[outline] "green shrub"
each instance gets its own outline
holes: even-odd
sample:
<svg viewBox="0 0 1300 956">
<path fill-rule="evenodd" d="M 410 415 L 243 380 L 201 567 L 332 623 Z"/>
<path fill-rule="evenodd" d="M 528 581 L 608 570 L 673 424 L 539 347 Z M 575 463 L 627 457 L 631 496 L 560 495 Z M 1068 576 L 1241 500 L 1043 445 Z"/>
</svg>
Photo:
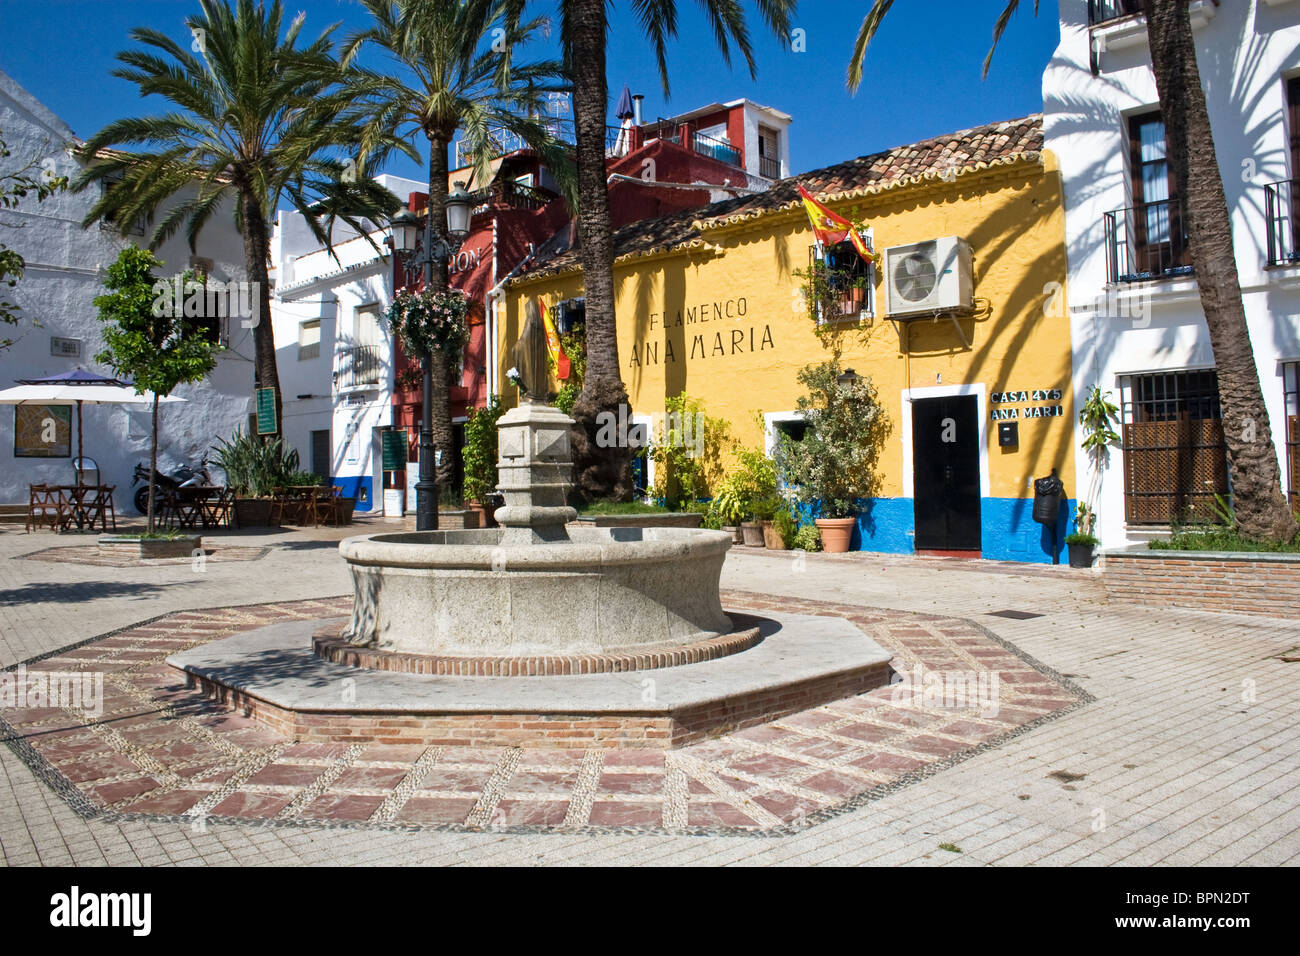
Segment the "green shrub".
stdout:
<svg viewBox="0 0 1300 956">
<path fill-rule="evenodd" d="M 290 479 L 300 471 L 298 451 L 286 446 L 282 438 L 266 441 L 239 430 L 230 440 L 218 439 L 218 445 L 213 447 L 219 464 L 226 474 L 227 484 L 237 496 L 267 497 L 273 494 L 274 488 L 290 485 Z"/>
<path fill-rule="evenodd" d="M 816 525 L 809 523 L 800 527 L 794 535 L 792 542 L 792 547 L 809 552 L 816 552 L 821 550 L 820 532 Z"/>
<path fill-rule="evenodd" d="M 300 470 L 288 475 L 285 482 L 286 485 L 291 486 L 323 485 L 326 483 L 323 477 L 313 472 L 303 471 Z"/>
<path fill-rule="evenodd" d="M 774 529 L 782 540 L 783 546 L 787 548 L 793 547 L 798 528 L 797 521 L 788 508 L 779 508 L 772 518 Z"/>
<path fill-rule="evenodd" d="M 464 472 L 463 495 L 466 500 L 483 501 L 494 492 L 498 481 L 497 463 L 498 457 L 498 422 L 504 411 L 500 397 L 494 394 L 490 396 L 484 408 L 471 410 L 465 425 L 465 447 L 463 451 Z"/>
</svg>

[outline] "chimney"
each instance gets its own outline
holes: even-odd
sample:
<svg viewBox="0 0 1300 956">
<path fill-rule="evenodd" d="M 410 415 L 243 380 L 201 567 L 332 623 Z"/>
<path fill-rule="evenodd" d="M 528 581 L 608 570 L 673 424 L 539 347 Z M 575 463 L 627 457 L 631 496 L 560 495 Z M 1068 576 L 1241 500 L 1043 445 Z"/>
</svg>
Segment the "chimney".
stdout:
<svg viewBox="0 0 1300 956">
<path fill-rule="evenodd" d="M 634 123 L 639 127 L 642 123 L 642 101 L 645 97 L 641 94 L 636 94 L 632 96 L 634 109 Z"/>
</svg>

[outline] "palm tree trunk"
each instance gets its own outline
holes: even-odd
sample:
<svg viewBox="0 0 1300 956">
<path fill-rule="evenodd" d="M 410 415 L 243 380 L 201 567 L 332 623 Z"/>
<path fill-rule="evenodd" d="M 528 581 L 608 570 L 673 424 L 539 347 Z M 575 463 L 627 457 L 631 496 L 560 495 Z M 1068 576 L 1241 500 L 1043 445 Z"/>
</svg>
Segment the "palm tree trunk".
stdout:
<svg viewBox="0 0 1300 956">
<path fill-rule="evenodd" d="M 569 62 L 573 81 L 578 181 L 578 229 L 585 295 L 587 362 L 583 390 L 574 406 L 572 438 L 577 491 L 588 499 L 630 500 L 632 495 L 631 450 L 625 435 L 614 442 L 596 440 L 610 414 L 620 421 L 619 409 L 628 405 L 627 391 L 621 379 L 614 301 L 612 232 L 607 189 L 604 148 L 607 101 L 606 60 L 607 16 L 605 0 L 573 0 L 567 16 L 570 32 Z"/>
<path fill-rule="evenodd" d="M 1232 241 L 1230 220 L 1197 62 L 1186 0 L 1142 0 L 1157 88 L 1168 141 L 1169 159 L 1183 192 L 1189 247 L 1214 356 L 1236 517 L 1243 532 L 1257 538 L 1291 539 L 1298 529 L 1282 493 L 1279 467 L 1245 316 Z"/>
<path fill-rule="evenodd" d="M 147 531 L 152 533 L 155 529 L 155 492 L 157 468 L 158 426 L 158 413 L 159 397 L 156 392 L 153 397 L 152 408 L 151 450 L 147 514 Z"/>
<path fill-rule="evenodd" d="M 276 425 L 276 433 L 282 432 L 282 401 L 270 308 L 269 278 L 267 265 L 270 247 L 267 226 L 260 202 L 253 192 L 244 190 L 241 194 L 242 231 L 247 281 L 254 284 L 256 314 L 253 318 L 254 324 L 255 365 L 258 388 L 273 388 Z"/>
<path fill-rule="evenodd" d="M 431 428 L 434 445 L 442 454 L 442 461 L 437 470 L 437 480 L 441 490 L 450 487 L 454 474 L 455 455 L 460 451 L 454 447 L 454 435 L 451 421 L 449 389 L 451 385 L 452 363 L 444 352 L 436 350 L 424 359 L 432 377 L 432 405 Z M 448 153 L 451 137 L 434 132 L 430 137 L 429 174 L 429 209 L 435 243 L 440 239 L 445 240 L 446 225 L 445 206 L 448 193 Z M 449 262 L 444 259 L 437 259 L 426 272 L 427 287 L 434 292 L 446 291 L 449 287 Z"/>
</svg>

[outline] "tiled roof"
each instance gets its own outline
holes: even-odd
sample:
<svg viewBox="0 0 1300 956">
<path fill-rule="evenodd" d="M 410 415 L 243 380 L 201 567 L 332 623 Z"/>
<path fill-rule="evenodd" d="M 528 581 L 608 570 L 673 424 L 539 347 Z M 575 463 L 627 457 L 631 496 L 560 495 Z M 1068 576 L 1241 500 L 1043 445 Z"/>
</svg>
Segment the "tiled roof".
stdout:
<svg viewBox="0 0 1300 956">
<path fill-rule="evenodd" d="M 617 230 L 613 238 L 615 259 L 638 257 L 667 249 L 707 245 L 701 231 L 771 213 L 799 204 L 798 183 L 823 201 L 876 192 L 927 179 L 954 177 L 964 172 L 1015 161 L 1037 161 L 1043 146 L 1042 116 L 1037 114 L 1023 118 L 980 126 L 869 155 L 781 180 L 765 192 L 732 198 L 662 218 L 634 223 Z M 519 280 L 574 270 L 581 266 L 578 249 L 570 249 L 521 276 Z"/>
</svg>

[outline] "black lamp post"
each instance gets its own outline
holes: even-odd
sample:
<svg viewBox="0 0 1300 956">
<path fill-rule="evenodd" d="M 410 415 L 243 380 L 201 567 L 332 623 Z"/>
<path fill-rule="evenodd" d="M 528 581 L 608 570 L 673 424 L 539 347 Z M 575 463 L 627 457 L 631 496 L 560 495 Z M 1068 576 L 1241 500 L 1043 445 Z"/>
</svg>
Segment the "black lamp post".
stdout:
<svg viewBox="0 0 1300 956">
<path fill-rule="evenodd" d="M 849 368 L 837 376 L 837 383 L 842 386 L 852 387 L 861 380 L 861 376 L 851 368 Z"/>
<path fill-rule="evenodd" d="M 425 290 L 431 287 L 434 264 L 452 257 L 469 232 L 471 196 L 458 181 L 445 202 L 449 241 L 433 235 L 433 218 L 428 208 L 423 218 L 406 209 L 391 220 L 394 249 L 406 262 L 406 269 L 423 266 Z M 422 357 L 422 409 L 419 442 L 419 471 L 416 486 L 416 527 L 418 531 L 437 530 L 438 522 L 435 450 L 432 433 L 432 391 L 431 356 L 426 354 Z M 423 239 L 419 238 L 420 218 L 423 219 Z"/>
</svg>

